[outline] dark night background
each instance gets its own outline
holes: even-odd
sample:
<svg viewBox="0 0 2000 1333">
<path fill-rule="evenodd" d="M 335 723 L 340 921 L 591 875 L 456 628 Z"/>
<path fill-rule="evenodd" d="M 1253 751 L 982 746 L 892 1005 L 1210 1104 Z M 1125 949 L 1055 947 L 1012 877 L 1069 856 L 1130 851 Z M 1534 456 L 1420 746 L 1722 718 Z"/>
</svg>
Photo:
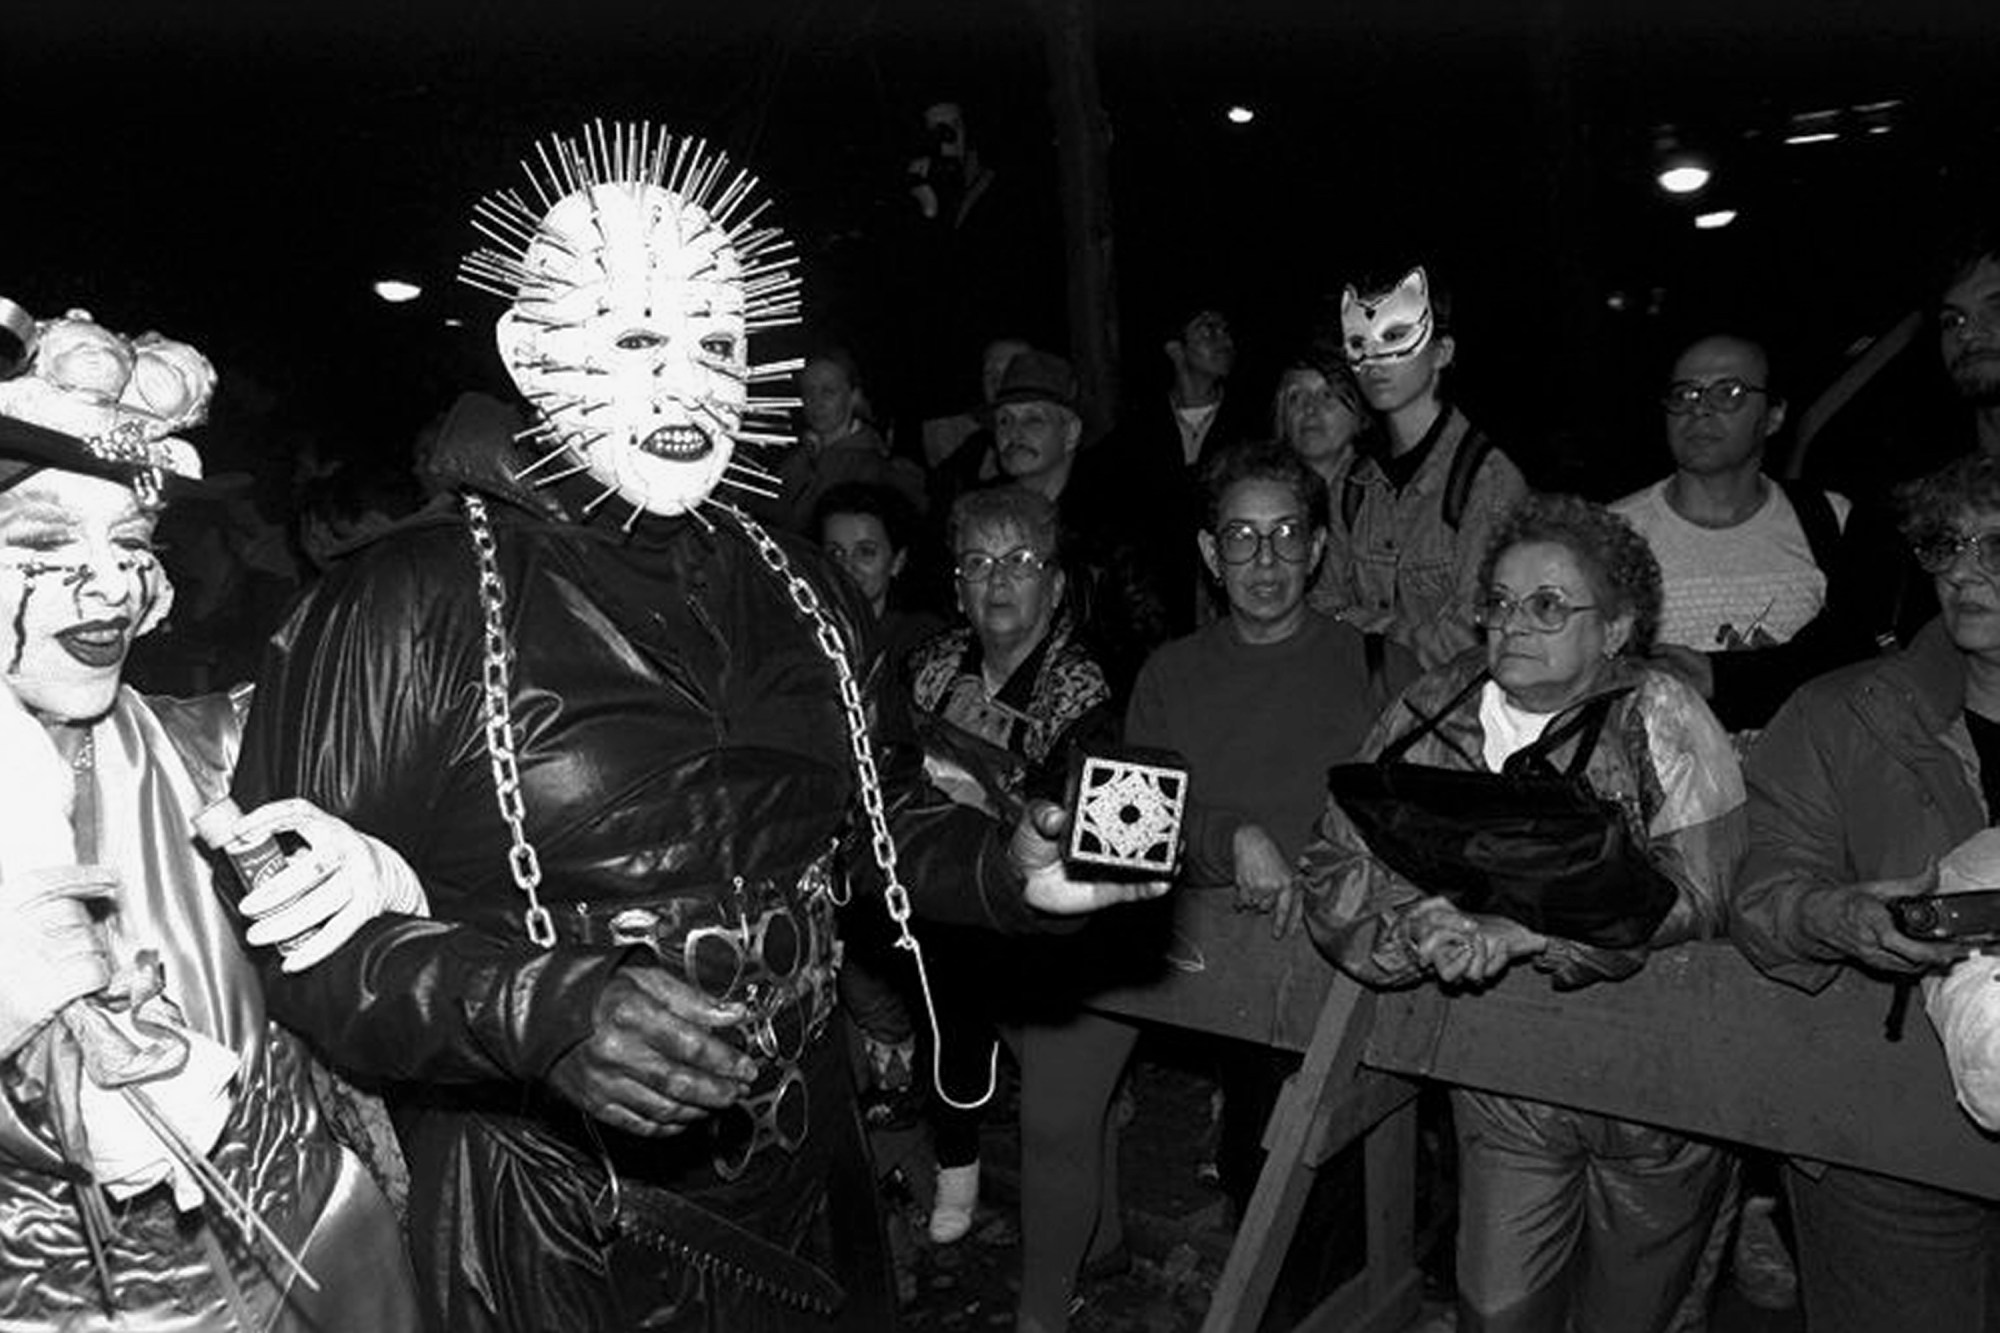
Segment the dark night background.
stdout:
<svg viewBox="0 0 2000 1333">
<path fill-rule="evenodd" d="M 1769 332 L 1804 397 L 1828 381 L 1855 343 L 1932 298 L 1925 266 L 1933 237 L 1948 223 L 1997 206 L 1985 164 L 2000 159 L 2000 7 L 1985 0 L 1590 2 L 1579 0 L 1238 0 L 1225 4 L 1096 0 L 1097 67 L 1110 132 L 1127 389 L 1161 378 L 1157 314 L 1190 295 L 1212 292 L 1236 316 L 1246 389 L 1263 394 L 1272 371 L 1354 267 L 1415 255 L 1440 267 L 1459 293 L 1459 392 L 1541 479 L 1607 494 L 1664 469 L 1652 397 L 1671 341 L 1686 326 L 1749 323 Z M 804 257 L 809 334 L 853 344 L 893 409 L 906 322 L 897 240 L 910 208 L 902 177 L 926 102 L 955 97 L 1020 218 L 1058 225 L 1045 47 L 1030 0 L 572 0 L 565 4 L 12 2 L 1 15 L 0 290 L 44 317 L 76 303 L 128 332 L 153 324 L 210 352 L 225 379 L 207 449 L 212 465 L 266 472 L 306 434 L 340 452 L 395 451 L 460 388 L 497 379 L 488 336 L 496 303 L 450 281 L 477 195 L 518 180 L 516 162 L 536 137 L 603 115 L 701 133 L 761 174 Z M 1652 185 L 1655 130 L 1665 124 L 1718 159 L 1714 204 L 1742 210 L 1733 228 L 1703 233 Z M 1842 482 L 1867 472 L 1867 400 L 1815 453 L 1814 472 Z M 1836 143 L 1782 145 L 1795 115 L 1895 100 L 1880 135 L 1843 109 Z M 1930 357 L 1913 356 L 1873 413 L 1946 394 Z M 425 284 L 421 301 L 391 308 L 370 295 L 370 282 L 393 273 Z M 1059 278 L 1049 273 L 1043 336 L 1065 342 Z M 1223 121 L 1231 101 L 1258 111 L 1245 128 Z"/>
</svg>

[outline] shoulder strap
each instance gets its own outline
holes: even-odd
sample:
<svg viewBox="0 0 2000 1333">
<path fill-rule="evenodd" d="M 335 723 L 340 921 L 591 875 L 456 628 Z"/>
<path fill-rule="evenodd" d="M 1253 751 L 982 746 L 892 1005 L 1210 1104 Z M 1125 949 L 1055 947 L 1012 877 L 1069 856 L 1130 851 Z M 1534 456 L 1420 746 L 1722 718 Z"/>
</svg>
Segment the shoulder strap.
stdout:
<svg viewBox="0 0 2000 1333">
<path fill-rule="evenodd" d="M 1772 479 L 1790 502 L 1798 518 L 1814 562 L 1823 572 L 1831 573 L 1834 563 L 1834 553 L 1841 536 L 1838 519 L 1824 490 L 1801 483 Z"/>
<path fill-rule="evenodd" d="M 1443 494 L 1442 517 L 1448 529 L 1455 532 L 1460 528 L 1471 489 L 1480 468 L 1495 446 L 1490 436 L 1476 426 L 1471 426 L 1462 440 L 1449 468 Z"/>
<path fill-rule="evenodd" d="M 1605 723 L 1614 704 L 1631 692 L 1631 686 L 1595 696 L 1565 721 L 1545 731 L 1541 737 L 1509 758 L 1504 766 L 1506 772 L 1555 771 L 1548 757 L 1573 736 L 1577 741 L 1567 768 L 1560 770 L 1563 776 L 1573 779 L 1581 778 L 1596 747 Z"/>
<path fill-rule="evenodd" d="M 1360 462 L 1358 457 L 1351 460 L 1342 477 L 1339 511 L 1339 516 L 1343 529 L 1351 535 L 1357 518 L 1366 497 L 1366 485 L 1357 480 L 1355 474 Z"/>
<path fill-rule="evenodd" d="M 1398 762 L 1419 739 L 1436 731 L 1444 719 L 1454 713 L 1464 701 L 1483 686 L 1489 678 L 1489 673 L 1482 669 L 1455 695 L 1434 714 L 1426 716 L 1405 698 L 1404 705 L 1420 719 L 1419 725 L 1386 746 L 1378 757 L 1377 763 L 1390 764 Z M 1461 757 L 1472 761 L 1460 750 Z M 1449 743 L 1451 738 L 1440 736 Z M 1453 743 L 1451 748 L 1460 749 Z"/>
</svg>

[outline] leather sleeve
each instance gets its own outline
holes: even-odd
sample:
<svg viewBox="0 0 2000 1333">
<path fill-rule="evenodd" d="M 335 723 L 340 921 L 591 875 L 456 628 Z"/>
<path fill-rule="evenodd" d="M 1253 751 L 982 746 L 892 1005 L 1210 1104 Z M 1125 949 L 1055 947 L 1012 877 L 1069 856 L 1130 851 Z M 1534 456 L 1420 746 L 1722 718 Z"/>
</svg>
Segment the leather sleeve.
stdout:
<svg viewBox="0 0 2000 1333">
<path fill-rule="evenodd" d="M 303 796 L 396 847 L 423 878 L 430 840 L 452 835 L 435 827 L 433 812 L 459 757 L 484 745 L 479 726 L 480 614 L 464 532 L 449 525 L 369 552 L 308 595 L 266 652 L 233 789 L 245 809 L 282 796 Z M 301 974 L 263 972 L 272 1013 L 347 1067 L 375 1077 L 446 1082 L 537 1078 L 590 1030 L 596 999 L 620 959 L 616 951 L 575 948 L 537 949 L 519 932 L 516 891 L 497 853 L 495 883 L 473 886 L 424 883 L 435 906 L 471 900 L 506 904 L 505 929 L 389 915 L 370 922 L 328 960 Z"/>
</svg>

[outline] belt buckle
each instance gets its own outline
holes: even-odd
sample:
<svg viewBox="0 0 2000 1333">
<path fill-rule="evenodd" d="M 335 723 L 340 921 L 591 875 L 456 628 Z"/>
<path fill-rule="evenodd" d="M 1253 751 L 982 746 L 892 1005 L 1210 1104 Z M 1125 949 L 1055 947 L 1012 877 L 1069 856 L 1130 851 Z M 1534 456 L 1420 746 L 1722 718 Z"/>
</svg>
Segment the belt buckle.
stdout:
<svg viewBox="0 0 2000 1333">
<path fill-rule="evenodd" d="M 649 945 L 658 950 L 661 915 L 651 908 L 635 907 L 620 910 L 609 919 L 607 926 L 611 941 L 614 945 Z"/>
</svg>

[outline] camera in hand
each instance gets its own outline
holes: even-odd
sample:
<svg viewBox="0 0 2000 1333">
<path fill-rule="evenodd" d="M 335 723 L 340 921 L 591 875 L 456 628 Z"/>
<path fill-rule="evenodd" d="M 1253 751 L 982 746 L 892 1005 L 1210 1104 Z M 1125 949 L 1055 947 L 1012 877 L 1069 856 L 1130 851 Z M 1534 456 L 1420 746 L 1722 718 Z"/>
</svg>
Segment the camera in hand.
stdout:
<svg viewBox="0 0 2000 1333">
<path fill-rule="evenodd" d="M 1923 895 L 1894 899 L 1887 904 L 1897 929 L 1908 938 L 1929 941 L 2000 941 L 2000 889 L 1951 894 Z"/>
</svg>

